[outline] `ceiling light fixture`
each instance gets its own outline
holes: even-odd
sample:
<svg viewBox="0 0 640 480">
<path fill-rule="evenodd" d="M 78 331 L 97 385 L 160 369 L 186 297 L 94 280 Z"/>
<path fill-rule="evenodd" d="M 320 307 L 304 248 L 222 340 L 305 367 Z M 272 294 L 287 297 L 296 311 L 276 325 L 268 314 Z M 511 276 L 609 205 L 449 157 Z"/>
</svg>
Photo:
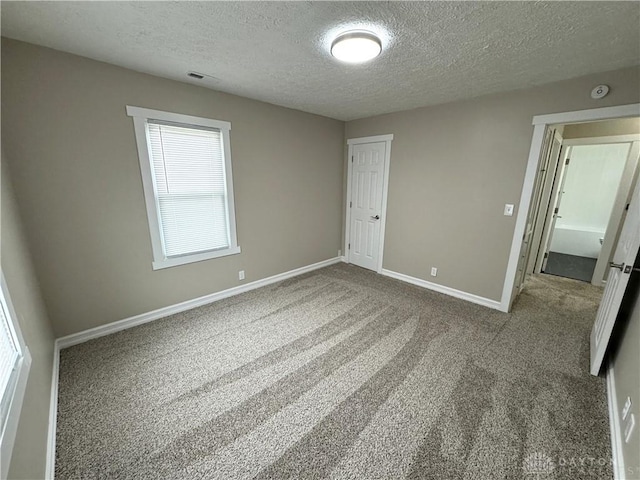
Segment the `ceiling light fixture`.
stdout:
<svg viewBox="0 0 640 480">
<path fill-rule="evenodd" d="M 332 42 L 331 49 L 331 54 L 339 60 L 348 63 L 363 63 L 376 57 L 381 53 L 382 49 L 381 41 L 377 36 L 370 32 L 364 31 L 349 31 L 340 35 Z"/>
</svg>

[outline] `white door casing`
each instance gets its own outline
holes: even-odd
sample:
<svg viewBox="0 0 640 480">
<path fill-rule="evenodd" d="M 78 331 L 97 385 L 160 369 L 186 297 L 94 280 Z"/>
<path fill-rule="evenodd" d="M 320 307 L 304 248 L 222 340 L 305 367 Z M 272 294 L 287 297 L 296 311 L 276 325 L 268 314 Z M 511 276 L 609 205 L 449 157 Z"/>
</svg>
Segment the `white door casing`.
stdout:
<svg viewBox="0 0 640 480">
<path fill-rule="evenodd" d="M 386 196 L 390 155 L 390 146 L 391 136 L 381 136 L 349 140 L 349 165 L 348 172 L 347 221 L 345 228 L 346 258 L 348 262 L 377 272 L 381 272 L 383 251 L 384 231 L 386 216 Z"/>
<path fill-rule="evenodd" d="M 599 307 L 591 334 L 590 342 L 591 354 L 591 366 L 590 371 L 592 375 L 598 375 L 605 355 L 607 346 L 612 332 L 623 297 L 640 245 L 640 182 L 636 182 L 633 194 L 613 258 L 602 299 Z"/>
</svg>

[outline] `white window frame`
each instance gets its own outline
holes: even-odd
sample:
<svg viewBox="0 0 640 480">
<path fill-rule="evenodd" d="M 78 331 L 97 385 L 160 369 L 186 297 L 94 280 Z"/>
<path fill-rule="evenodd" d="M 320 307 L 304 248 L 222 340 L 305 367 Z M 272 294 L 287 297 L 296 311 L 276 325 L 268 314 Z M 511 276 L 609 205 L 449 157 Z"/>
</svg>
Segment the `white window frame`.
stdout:
<svg viewBox="0 0 640 480">
<path fill-rule="evenodd" d="M 31 364 L 31 356 L 22 336 L 17 320 L 17 315 L 12 304 L 4 276 L 0 270 L 0 301 L 4 310 L 10 330 L 17 344 L 20 355 L 13 377 L 7 388 L 8 396 L 7 408 L 2 412 L 6 412 L 6 416 L 0 419 L 0 478 L 7 478 L 12 453 L 19 420 Z"/>
<path fill-rule="evenodd" d="M 133 106 L 126 106 L 127 115 L 133 118 L 146 206 L 153 254 L 152 267 L 156 270 L 241 253 L 237 239 L 230 142 L 231 123 L 224 121 L 155 110 Z M 221 132 L 225 167 L 226 186 L 230 244 L 228 248 L 183 255 L 178 257 L 166 257 L 163 250 L 160 227 L 159 212 L 152 173 L 152 161 L 149 151 L 146 130 L 146 124 L 148 120 L 157 120 L 169 122 L 184 126 L 215 128 Z"/>
</svg>

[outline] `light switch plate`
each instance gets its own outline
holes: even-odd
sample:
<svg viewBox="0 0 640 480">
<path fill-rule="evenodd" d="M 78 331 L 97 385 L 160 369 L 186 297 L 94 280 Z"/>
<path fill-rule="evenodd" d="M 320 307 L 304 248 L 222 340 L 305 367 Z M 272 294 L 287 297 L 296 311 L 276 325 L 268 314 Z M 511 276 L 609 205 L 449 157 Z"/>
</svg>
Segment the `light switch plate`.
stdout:
<svg viewBox="0 0 640 480">
<path fill-rule="evenodd" d="M 512 204 L 505 204 L 504 213 L 505 216 L 513 216 L 514 209 L 514 205 Z"/>
</svg>

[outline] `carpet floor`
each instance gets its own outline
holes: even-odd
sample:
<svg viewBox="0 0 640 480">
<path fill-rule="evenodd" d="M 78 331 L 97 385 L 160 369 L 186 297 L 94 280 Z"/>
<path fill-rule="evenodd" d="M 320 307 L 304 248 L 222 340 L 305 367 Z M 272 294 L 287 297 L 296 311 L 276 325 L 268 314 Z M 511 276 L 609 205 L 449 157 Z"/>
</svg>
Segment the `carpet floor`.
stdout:
<svg viewBox="0 0 640 480">
<path fill-rule="evenodd" d="M 589 335 L 602 289 L 569 279 L 540 275 L 529 280 L 510 315 L 390 279 L 354 266 L 339 264 L 61 351 L 56 460 L 56 479 L 115 479 L 427 479 L 612 478 L 610 439 L 604 379 L 588 375 Z"/>
</svg>

